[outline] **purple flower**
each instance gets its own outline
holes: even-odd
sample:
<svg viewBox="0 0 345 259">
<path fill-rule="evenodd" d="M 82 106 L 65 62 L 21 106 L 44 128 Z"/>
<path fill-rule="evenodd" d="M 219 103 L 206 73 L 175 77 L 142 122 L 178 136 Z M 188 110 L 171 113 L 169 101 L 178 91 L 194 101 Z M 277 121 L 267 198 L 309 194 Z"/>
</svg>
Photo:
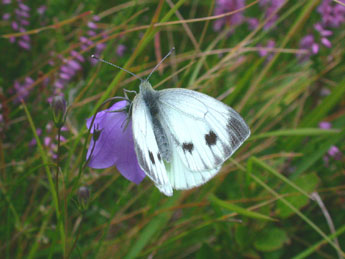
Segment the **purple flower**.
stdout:
<svg viewBox="0 0 345 259">
<path fill-rule="evenodd" d="M 273 48 L 275 47 L 275 41 L 271 39 L 267 42 L 267 43 L 266 47 L 259 50 L 259 55 L 262 57 L 267 56 L 268 61 L 269 60 L 273 57 L 273 53 L 266 49 Z"/>
<path fill-rule="evenodd" d="M 139 166 L 134 148 L 134 142 L 132 132 L 132 124 L 130 120 L 127 126 L 128 115 L 124 110 L 128 104 L 128 101 L 121 101 L 116 103 L 108 109 L 97 113 L 91 132 L 93 134 L 94 134 L 89 147 L 87 155 L 87 159 L 89 159 L 88 166 L 92 168 L 100 169 L 110 167 L 115 165 L 119 172 L 127 179 L 137 184 L 141 182 L 145 176 L 145 174 Z M 87 127 L 90 128 L 93 117 L 92 117 L 87 120 Z"/>
<path fill-rule="evenodd" d="M 48 8 L 44 5 L 41 6 L 37 8 L 37 13 L 41 15 L 43 15 L 47 9 Z"/>
<path fill-rule="evenodd" d="M 265 17 L 271 17 L 266 23 L 264 26 L 265 31 L 266 30 L 272 27 L 274 23 L 278 18 L 277 14 L 273 14 L 284 4 L 285 0 L 260 0 L 259 2 L 262 7 L 265 8 Z"/>
<path fill-rule="evenodd" d="M 96 23 L 92 22 L 88 22 L 87 25 L 90 29 L 97 29 L 98 27 Z"/>
<path fill-rule="evenodd" d="M 30 11 L 30 8 L 26 5 L 20 2 L 19 3 L 18 5 L 20 9 L 27 12 Z"/>
<path fill-rule="evenodd" d="M 97 22 L 100 21 L 100 17 L 96 15 L 94 15 L 92 19 Z"/>
<path fill-rule="evenodd" d="M 126 46 L 122 44 L 121 44 L 117 46 L 116 54 L 121 57 L 123 56 L 126 49 Z"/>
<path fill-rule="evenodd" d="M 82 67 L 81 66 L 77 61 L 73 60 L 69 60 L 68 62 L 67 60 L 67 65 L 72 69 L 76 71 L 81 70 Z"/>
<path fill-rule="evenodd" d="M 325 26 L 334 27 L 338 27 L 343 23 L 345 22 L 345 8 L 343 5 L 336 3 L 331 0 L 323 0 L 323 1 L 317 9 L 320 14 L 322 18 L 322 24 Z"/>
<path fill-rule="evenodd" d="M 314 25 L 315 30 L 317 30 L 320 34 L 323 37 L 327 37 L 332 35 L 333 33 L 332 31 L 324 29 L 322 25 L 319 23 L 318 23 Z"/>
<path fill-rule="evenodd" d="M 331 48 L 332 46 L 331 42 L 326 38 L 324 37 L 322 38 L 321 39 L 321 43 L 328 48 Z"/>
<path fill-rule="evenodd" d="M 314 37 L 314 36 L 309 34 L 307 35 L 301 39 L 300 44 L 299 44 L 301 49 L 309 50 L 309 54 L 305 55 L 298 54 L 297 56 L 299 57 L 301 61 L 305 61 L 305 60 L 309 59 L 310 56 L 313 55 L 317 54 L 319 50 L 319 45 L 315 42 Z"/>
<path fill-rule="evenodd" d="M 30 43 L 24 40 L 19 40 L 18 43 L 18 45 L 24 49 L 29 50 L 31 47 Z"/>
<path fill-rule="evenodd" d="M 80 62 L 84 62 L 84 57 L 78 52 L 74 50 L 73 50 L 70 52 L 71 56 L 72 56 L 79 60 Z"/>
<path fill-rule="evenodd" d="M 247 22 L 249 26 L 250 29 L 253 30 L 257 28 L 259 24 L 259 22 L 257 18 L 247 18 Z"/>
<path fill-rule="evenodd" d="M 244 0 L 216 0 L 216 6 L 214 12 L 215 15 L 219 15 L 225 13 L 238 10 L 239 9 L 244 7 L 245 5 Z M 243 11 L 241 11 L 233 14 L 229 16 L 219 19 L 214 22 L 213 29 L 216 31 L 220 31 L 222 27 L 226 24 L 233 26 L 241 24 L 244 20 Z"/>
<path fill-rule="evenodd" d="M 323 121 L 319 123 L 319 128 L 324 129 L 331 129 L 331 123 L 329 122 Z"/>
<path fill-rule="evenodd" d="M 333 145 L 333 147 L 332 145 L 328 151 L 329 156 L 333 157 L 336 160 L 341 160 L 342 154 L 338 147 L 337 147 Z"/>
<path fill-rule="evenodd" d="M 26 77 L 23 83 L 21 84 L 17 81 L 14 82 L 14 88 L 16 92 L 17 96 L 17 97 L 15 100 L 15 102 L 19 102 L 20 100 L 24 99 L 29 95 L 29 91 L 31 87 L 31 86 L 34 82 L 34 80 L 30 77 Z"/>
<path fill-rule="evenodd" d="M 10 19 L 11 15 L 8 13 L 4 13 L 2 17 L 2 19 L 6 21 Z"/>
</svg>

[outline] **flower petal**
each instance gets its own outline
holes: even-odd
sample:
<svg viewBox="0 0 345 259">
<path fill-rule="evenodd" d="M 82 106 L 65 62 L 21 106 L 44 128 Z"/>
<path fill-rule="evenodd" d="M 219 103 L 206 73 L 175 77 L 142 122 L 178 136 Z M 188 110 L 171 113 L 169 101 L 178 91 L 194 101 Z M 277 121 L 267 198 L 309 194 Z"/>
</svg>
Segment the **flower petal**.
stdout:
<svg viewBox="0 0 345 259">
<path fill-rule="evenodd" d="M 132 126 L 131 121 L 127 125 L 127 113 L 120 110 L 126 107 L 128 101 L 121 101 L 116 103 L 108 109 L 97 113 L 91 133 L 96 134 L 95 129 L 101 132 L 97 140 L 92 139 L 90 145 L 87 156 L 89 158 L 92 150 L 91 157 L 89 161 L 88 166 L 93 168 L 100 169 L 109 167 L 115 165 L 121 174 L 129 180 L 138 184 L 142 181 L 146 174 L 141 169 L 138 163 L 134 148 L 134 142 L 132 132 Z M 90 127 L 93 117 L 92 117 L 87 120 L 87 127 Z"/>
</svg>

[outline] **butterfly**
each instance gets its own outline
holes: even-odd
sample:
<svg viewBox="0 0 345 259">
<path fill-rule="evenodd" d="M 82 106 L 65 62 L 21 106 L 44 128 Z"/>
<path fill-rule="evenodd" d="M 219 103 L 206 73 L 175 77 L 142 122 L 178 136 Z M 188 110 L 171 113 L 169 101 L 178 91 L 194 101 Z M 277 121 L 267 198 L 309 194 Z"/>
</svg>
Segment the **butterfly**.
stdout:
<svg viewBox="0 0 345 259">
<path fill-rule="evenodd" d="M 234 110 L 220 101 L 205 94 L 184 88 L 154 90 L 148 80 L 153 72 L 166 57 L 171 53 L 172 49 L 152 71 L 146 80 L 139 78 L 141 82 L 139 92 L 134 98 L 130 109 L 135 150 L 140 167 L 162 193 L 172 197 L 173 189 L 180 190 L 192 189 L 205 183 L 218 173 L 222 165 L 244 142 L 250 135 L 250 130 L 243 118 Z"/>
</svg>

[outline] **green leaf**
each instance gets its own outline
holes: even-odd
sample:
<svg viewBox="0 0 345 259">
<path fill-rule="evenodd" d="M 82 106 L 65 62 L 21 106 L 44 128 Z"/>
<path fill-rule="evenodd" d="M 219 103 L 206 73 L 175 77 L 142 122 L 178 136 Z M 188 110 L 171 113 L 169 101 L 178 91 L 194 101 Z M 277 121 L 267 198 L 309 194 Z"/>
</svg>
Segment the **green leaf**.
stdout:
<svg viewBox="0 0 345 259">
<path fill-rule="evenodd" d="M 215 205 L 230 210 L 230 211 L 238 213 L 240 215 L 246 216 L 252 218 L 267 220 L 271 220 L 274 221 L 274 219 L 268 216 L 255 212 L 251 211 L 236 205 L 223 201 L 219 199 L 213 195 L 212 194 L 209 198 L 209 201 Z"/>
<path fill-rule="evenodd" d="M 244 248 L 248 246 L 252 240 L 250 233 L 249 234 L 250 229 L 245 225 L 238 225 L 237 227 L 236 225 L 235 235 L 235 239 L 237 244 L 242 248 Z"/>
<path fill-rule="evenodd" d="M 125 259 L 136 258 L 139 254 L 152 239 L 154 235 L 158 235 L 165 227 L 173 213 L 172 211 L 168 211 L 155 216 L 141 232 L 138 238 L 130 248 L 127 255 L 126 254 Z M 173 206 L 178 200 L 180 196 L 181 195 L 175 194 L 174 196 L 167 199 L 167 200 L 161 208 L 162 209 L 170 207 L 168 206 Z"/>
<path fill-rule="evenodd" d="M 285 199 L 298 209 L 302 208 L 303 207 L 309 203 L 310 199 L 307 197 L 296 192 L 294 188 L 290 186 L 285 186 L 287 187 L 282 188 L 281 193 L 289 194 L 293 194 Z M 313 173 L 309 173 L 311 174 L 301 176 L 293 182 L 302 189 L 306 192 L 309 193 L 315 190 L 319 180 L 317 176 Z M 276 210 L 276 214 L 280 216 L 282 218 L 286 218 L 294 214 L 294 212 L 282 202 L 278 200 Z"/>
<path fill-rule="evenodd" d="M 265 252 L 273 251 L 279 249 L 288 241 L 288 237 L 286 233 L 282 230 L 281 229 L 272 227 L 273 228 L 266 228 L 261 231 L 258 235 L 256 240 L 254 244 L 255 248 L 260 251 Z"/>
</svg>

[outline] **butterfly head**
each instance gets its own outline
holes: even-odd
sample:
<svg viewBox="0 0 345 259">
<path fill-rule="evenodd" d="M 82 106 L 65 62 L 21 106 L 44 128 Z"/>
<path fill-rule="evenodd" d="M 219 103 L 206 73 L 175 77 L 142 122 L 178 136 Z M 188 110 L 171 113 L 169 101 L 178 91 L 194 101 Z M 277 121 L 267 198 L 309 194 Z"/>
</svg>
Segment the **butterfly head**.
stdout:
<svg viewBox="0 0 345 259">
<path fill-rule="evenodd" d="M 151 90 L 154 91 L 151 85 L 148 80 L 142 80 L 140 85 L 139 88 L 141 93 L 146 92 Z"/>
</svg>

